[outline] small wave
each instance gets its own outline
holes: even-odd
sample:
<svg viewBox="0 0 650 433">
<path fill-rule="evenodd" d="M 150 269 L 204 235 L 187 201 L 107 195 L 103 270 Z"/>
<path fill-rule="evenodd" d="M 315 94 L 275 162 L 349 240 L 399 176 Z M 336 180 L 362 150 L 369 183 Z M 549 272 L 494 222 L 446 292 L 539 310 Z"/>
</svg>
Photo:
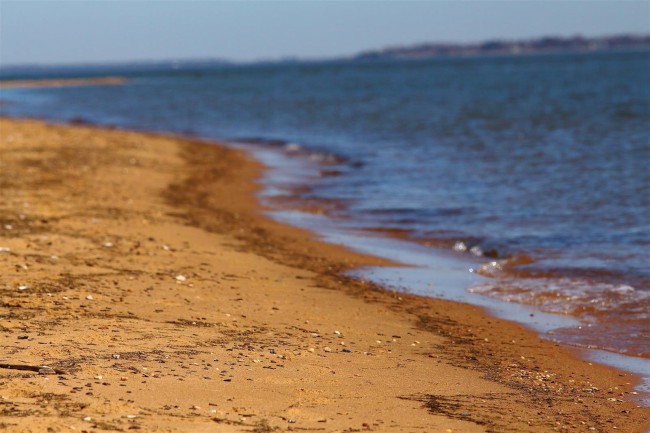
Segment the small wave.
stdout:
<svg viewBox="0 0 650 433">
<path fill-rule="evenodd" d="M 289 153 L 293 153 L 301 151 L 303 148 L 300 144 L 291 142 L 289 143 L 287 143 L 284 147 L 285 151 Z"/>
<path fill-rule="evenodd" d="M 638 290 L 631 286 L 627 285 L 592 282 L 578 279 L 560 278 L 545 278 L 517 279 L 505 278 L 492 281 L 474 284 L 468 288 L 469 292 L 491 297 L 505 301 L 537 306 L 543 311 L 551 313 L 581 316 L 599 316 L 604 318 L 615 314 L 637 319 L 645 319 L 650 318 L 650 292 Z M 491 262 L 488 267 L 496 273 L 504 269 L 498 262 Z"/>
<path fill-rule="evenodd" d="M 464 242 L 458 241 L 452 246 L 452 250 L 459 253 L 469 253 L 475 256 L 480 257 L 486 255 L 482 248 L 478 245 L 469 246 Z"/>
<path fill-rule="evenodd" d="M 509 258 L 496 261 L 492 261 L 481 265 L 476 269 L 470 270 L 486 277 L 501 278 L 515 274 L 515 275 L 522 274 L 520 270 L 515 270 L 515 268 L 533 263 L 535 262 L 530 256 L 521 254 L 523 255 L 517 255 Z M 488 255 L 481 250 L 480 247 L 473 247 L 468 250 L 469 252 L 477 256 Z M 471 251 L 475 248 L 478 248 L 478 251 Z"/>
</svg>

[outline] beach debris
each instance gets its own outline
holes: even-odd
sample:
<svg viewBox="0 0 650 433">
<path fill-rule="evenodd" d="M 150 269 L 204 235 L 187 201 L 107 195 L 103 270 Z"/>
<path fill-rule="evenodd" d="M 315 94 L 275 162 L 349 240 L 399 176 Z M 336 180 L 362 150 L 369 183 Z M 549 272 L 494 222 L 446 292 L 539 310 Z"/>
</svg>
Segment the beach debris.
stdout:
<svg viewBox="0 0 650 433">
<path fill-rule="evenodd" d="M 188 278 L 183 275 L 177 275 L 175 278 L 177 281 L 182 282 L 186 281 L 187 279 Z"/>
<path fill-rule="evenodd" d="M 10 248 L 6 247 L 0 247 L 0 253 L 5 252 L 10 252 L 11 250 Z"/>
<path fill-rule="evenodd" d="M 113 243 L 110 242 L 106 242 L 102 245 L 106 248 L 112 248 L 114 246 Z"/>
<path fill-rule="evenodd" d="M 22 291 L 25 290 L 32 288 L 31 287 L 27 285 L 22 285 L 18 287 L 18 290 Z"/>
<path fill-rule="evenodd" d="M 8 231 L 9 231 L 13 229 L 13 226 L 11 224 L 7 224 L 3 227 Z"/>
<path fill-rule="evenodd" d="M 341 334 L 341 332 L 337 330 L 335 330 L 334 333 L 335 334 L 340 336 Z"/>
<path fill-rule="evenodd" d="M 88 295 L 84 298 L 87 300 L 92 300 L 94 299 L 92 295 Z"/>
<path fill-rule="evenodd" d="M 119 359 L 122 357 L 118 354 L 112 354 L 112 358 L 115 359 Z"/>
<path fill-rule="evenodd" d="M 0 363 L 0 368 L 17 370 L 30 371 L 36 372 L 40 374 L 67 374 L 67 372 L 47 366 L 43 365 L 44 366 L 27 365 L 23 364 L 16 364 Z"/>
<path fill-rule="evenodd" d="M 97 375 L 93 377 L 95 378 L 94 379 L 100 380 L 104 378 L 103 377 L 102 375 Z"/>
<path fill-rule="evenodd" d="M 164 245 L 163 244 L 162 249 L 166 251 L 170 251 L 170 247 L 166 245 Z"/>
<path fill-rule="evenodd" d="M 347 348 L 343 348 L 342 351 L 342 352 L 346 353 L 350 353 L 352 352 L 351 350 Z"/>
<path fill-rule="evenodd" d="M 322 349 L 326 352 L 332 352 L 332 349 L 330 347 L 326 346 Z"/>
<path fill-rule="evenodd" d="M 84 416 L 83 421 L 89 422 L 93 419 L 89 416 L 86 417 L 85 418 Z"/>
</svg>

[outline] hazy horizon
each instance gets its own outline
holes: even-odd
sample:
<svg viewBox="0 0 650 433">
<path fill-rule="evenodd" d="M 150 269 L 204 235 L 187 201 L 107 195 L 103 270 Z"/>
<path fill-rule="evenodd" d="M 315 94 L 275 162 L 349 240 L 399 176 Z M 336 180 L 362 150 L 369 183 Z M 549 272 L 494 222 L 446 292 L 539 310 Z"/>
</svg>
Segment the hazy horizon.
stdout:
<svg viewBox="0 0 650 433">
<path fill-rule="evenodd" d="M 98 1 L 88 2 L 62 1 L 44 1 L 26 2 L 3 0 L 0 4 L 0 66 L 33 66 L 173 61 L 210 61 L 253 62 L 289 59 L 314 60 L 351 56 L 363 51 L 426 43 L 472 43 L 490 40 L 524 40 L 547 36 L 569 37 L 579 35 L 587 37 L 650 33 L 650 2 L 640 1 L 615 2 L 611 1 L 580 2 L 572 1 L 537 2 L 492 1 L 438 2 L 231 2 Z"/>
</svg>

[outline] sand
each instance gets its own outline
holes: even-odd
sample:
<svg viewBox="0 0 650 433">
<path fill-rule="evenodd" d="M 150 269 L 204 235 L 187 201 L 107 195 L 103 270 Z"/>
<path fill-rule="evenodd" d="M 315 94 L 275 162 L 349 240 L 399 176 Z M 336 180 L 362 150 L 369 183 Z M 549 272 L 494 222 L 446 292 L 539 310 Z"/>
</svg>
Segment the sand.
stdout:
<svg viewBox="0 0 650 433">
<path fill-rule="evenodd" d="M 165 136 L 77 126 L 53 126 L 34 121 L 0 119 L 0 320 L 2 347 L 0 363 L 35 367 L 36 371 L 0 368 L 0 424 L 7 432 L 93 432 L 139 430 L 148 432 L 313 431 L 476 432 L 617 431 L 638 433 L 649 427 L 650 412 L 634 399 L 635 376 L 581 360 L 570 350 L 556 345 L 515 324 L 489 317 L 476 307 L 384 291 L 369 284 L 343 277 L 341 272 L 361 264 L 382 264 L 381 260 L 363 256 L 317 241 L 311 234 L 265 219 L 255 199 L 256 179 L 262 168 L 242 153 L 219 145 Z"/>
<path fill-rule="evenodd" d="M 123 77 L 119 77 L 114 77 L 71 78 L 49 79 L 17 80 L 0 80 L 0 88 L 27 88 L 50 87 L 69 87 L 88 86 L 111 85 L 120 85 L 126 83 L 127 79 Z"/>
</svg>

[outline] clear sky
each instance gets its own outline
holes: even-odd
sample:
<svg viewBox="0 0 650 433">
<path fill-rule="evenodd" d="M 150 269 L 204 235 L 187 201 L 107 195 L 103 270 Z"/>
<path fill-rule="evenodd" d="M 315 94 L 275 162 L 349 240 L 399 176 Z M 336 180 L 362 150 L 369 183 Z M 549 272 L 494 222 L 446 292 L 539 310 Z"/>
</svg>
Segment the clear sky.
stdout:
<svg viewBox="0 0 650 433">
<path fill-rule="evenodd" d="M 217 58 L 235 60 L 275 59 L 290 56 L 317 58 L 354 54 L 362 50 L 424 42 L 466 42 L 497 38 L 524 38 L 548 35 L 582 35 L 593 36 L 623 33 L 650 33 L 650 0 L 634 1 L 553 0 L 531 1 L 359 1 L 156 1 L 150 0 L 112 1 L 56 1 L 0 0 L 0 65 L 33 63 L 44 64 L 141 60 Z"/>
</svg>

